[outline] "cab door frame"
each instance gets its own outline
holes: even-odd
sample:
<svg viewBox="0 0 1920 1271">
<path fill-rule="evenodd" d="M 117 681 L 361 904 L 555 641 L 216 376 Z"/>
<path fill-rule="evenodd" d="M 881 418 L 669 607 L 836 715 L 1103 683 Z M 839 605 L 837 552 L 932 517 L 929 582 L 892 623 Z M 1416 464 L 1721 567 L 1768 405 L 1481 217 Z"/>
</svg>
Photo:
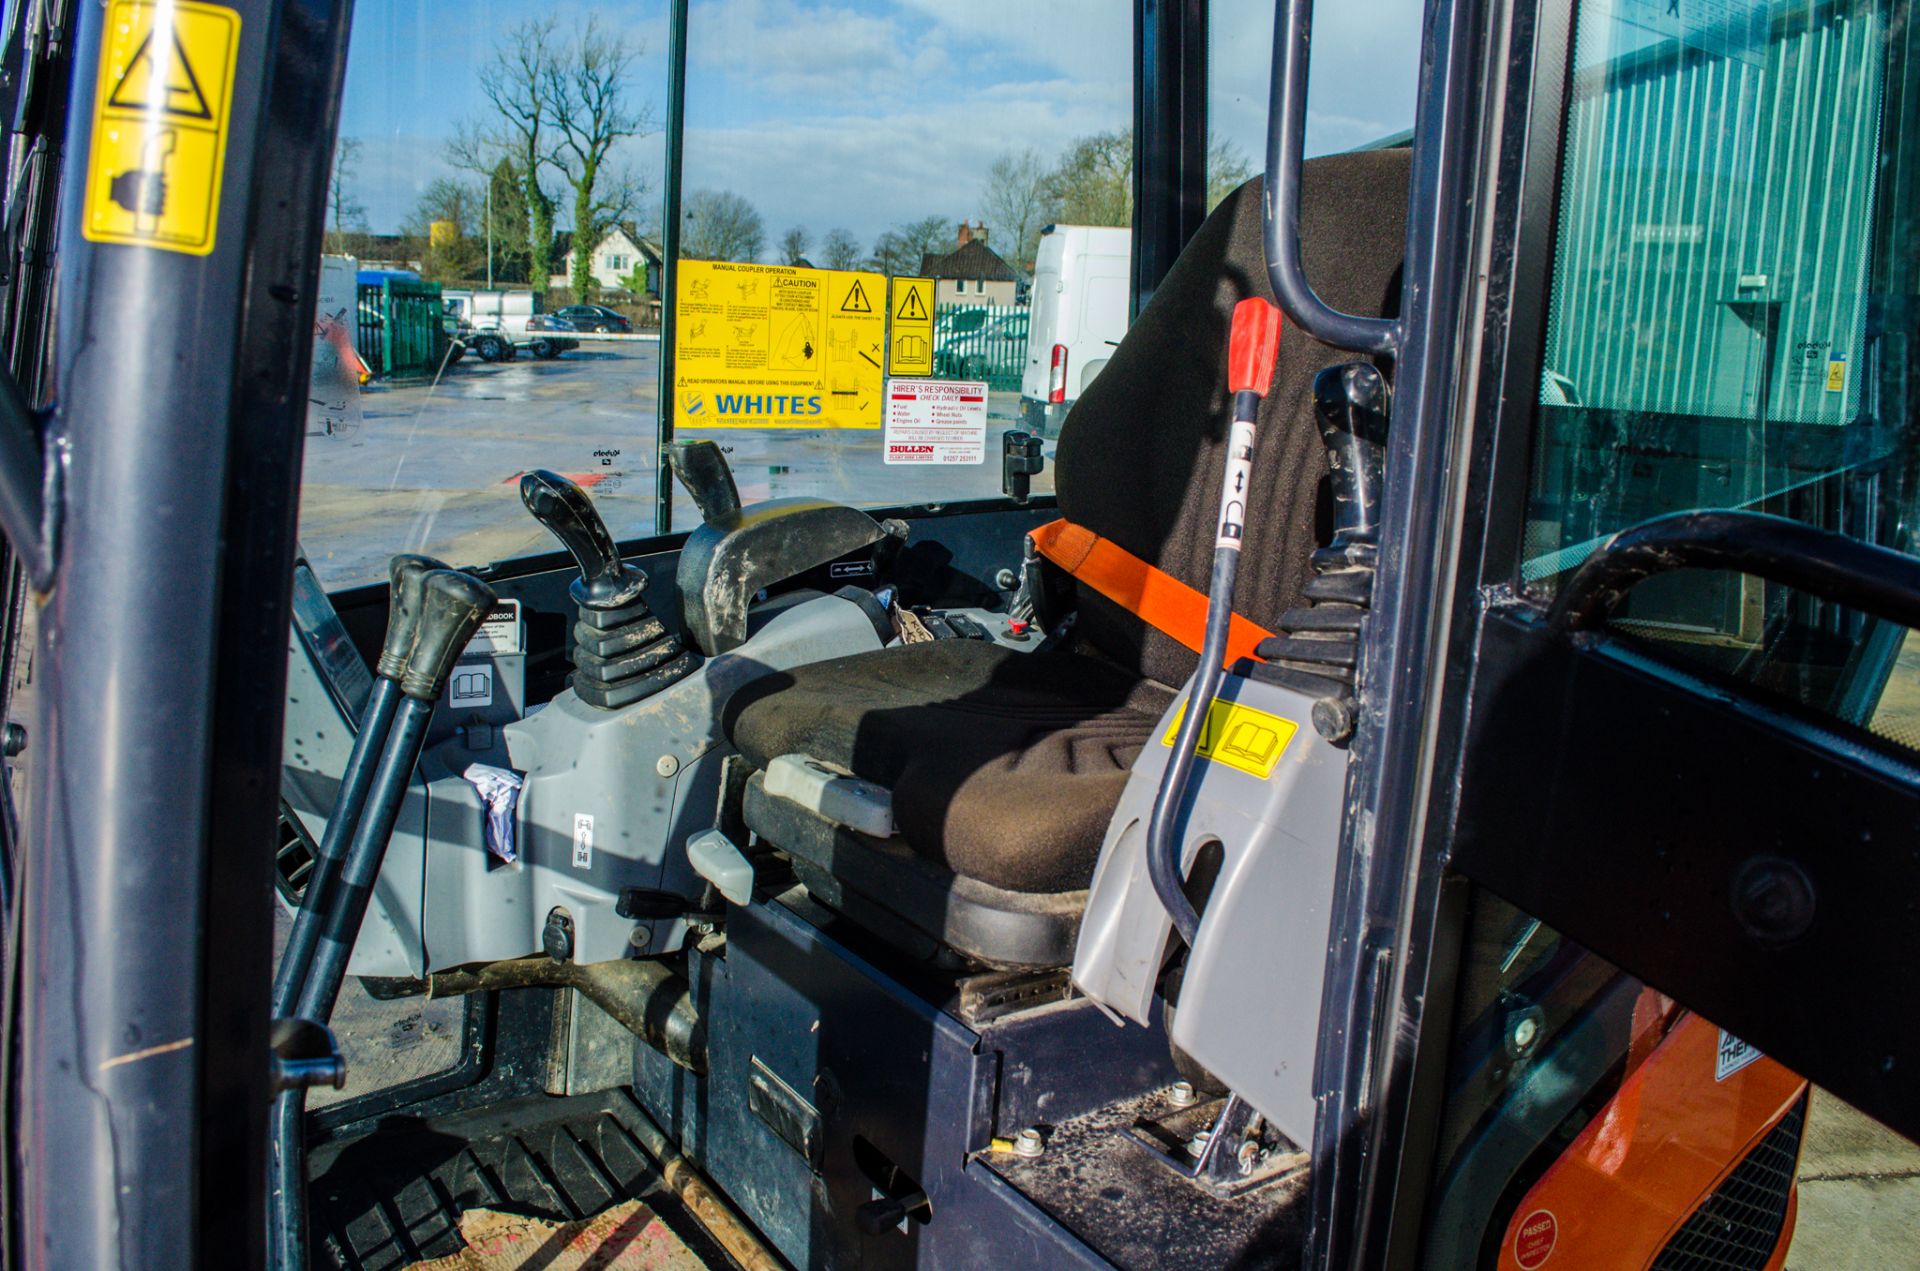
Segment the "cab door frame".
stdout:
<svg viewBox="0 0 1920 1271">
<path fill-rule="evenodd" d="M 1381 570 L 1362 650 L 1362 712 L 1349 803 L 1326 1001 L 1321 1043 L 1310 1266 L 1406 1266 L 1415 1258 L 1440 1106 L 1463 879 L 1492 891 L 1899 1131 L 1920 1135 L 1920 991 L 1869 967 L 1897 965 L 1920 886 L 1920 764 L 1888 747 L 1717 674 L 1679 666 L 1623 633 L 1576 621 L 1523 592 L 1519 573 L 1572 62 L 1573 0 L 1435 0 L 1428 12 L 1399 372 L 1389 446 Z M 1748 571 L 1815 581 L 1829 599 L 1896 618 L 1912 611 L 1918 570 L 1835 543 L 1815 544 L 1816 564 L 1747 538 L 1727 560 Z M 1739 797 L 1676 799 L 1686 785 Z M 1436 199 L 1452 199 L 1459 219 L 1445 224 Z"/>
</svg>

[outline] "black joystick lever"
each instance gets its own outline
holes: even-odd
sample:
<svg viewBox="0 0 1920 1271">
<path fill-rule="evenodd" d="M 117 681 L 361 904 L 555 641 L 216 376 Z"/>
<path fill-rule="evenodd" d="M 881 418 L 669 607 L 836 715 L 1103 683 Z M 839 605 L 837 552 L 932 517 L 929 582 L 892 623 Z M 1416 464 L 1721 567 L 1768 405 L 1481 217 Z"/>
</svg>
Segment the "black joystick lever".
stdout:
<svg viewBox="0 0 1920 1271">
<path fill-rule="evenodd" d="M 644 594 L 648 581 L 645 573 L 620 561 L 612 536 L 584 491 L 572 480 L 548 470 L 534 470 L 521 477 L 520 494 L 529 511 L 558 538 L 578 563 L 582 575 L 570 587 L 579 618 L 575 626 L 572 687 L 583 702 L 602 709 L 616 709 L 643 700 L 693 671 L 701 663 L 646 605 Z"/>
<path fill-rule="evenodd" d="M 718 445 L 709 439 L 687 442 L 672 442 L 666 448 L 666 457 L 672 472 L 693 499 L 705 525 L 727 528 L 738 520 L 741 510 L 741 501 L 728 461 Z"/>
<path fill-rule="evenodd" d="M 529 512 L 557 538 L 578 563 L 582 577 L 571 586 L 572 597 L 581 606 L 601 611 L 618 609 L 640 599 L 648 581 L 644 573 L 622 563 L 610 533 L 583 489 L 569 478 L 547 470 L 534 470 L 521 476 L 520 495 Z"/>
</svg>

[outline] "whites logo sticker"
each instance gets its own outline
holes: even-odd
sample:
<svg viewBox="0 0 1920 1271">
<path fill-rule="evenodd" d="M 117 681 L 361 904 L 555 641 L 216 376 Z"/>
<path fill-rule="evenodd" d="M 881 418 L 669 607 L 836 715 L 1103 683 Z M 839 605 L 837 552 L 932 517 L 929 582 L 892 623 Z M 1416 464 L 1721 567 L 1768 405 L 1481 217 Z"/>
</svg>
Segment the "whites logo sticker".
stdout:
<svg viewBox="0 0 1920 1271">
<path fill-rule="evenodd" d="M 1715 1068 L 1715 1080 L 1719 1083 L 1761 1057 L 1763 1052 L 1723 1030 L 1719 1031 Z"/>
<path fill-rule="evenodd" d="M 590 814 L 576 813 L 574 817 L 572 864 L 576 869 L 591 869 L 594 826 L 594 817 Z"/>
</svg>

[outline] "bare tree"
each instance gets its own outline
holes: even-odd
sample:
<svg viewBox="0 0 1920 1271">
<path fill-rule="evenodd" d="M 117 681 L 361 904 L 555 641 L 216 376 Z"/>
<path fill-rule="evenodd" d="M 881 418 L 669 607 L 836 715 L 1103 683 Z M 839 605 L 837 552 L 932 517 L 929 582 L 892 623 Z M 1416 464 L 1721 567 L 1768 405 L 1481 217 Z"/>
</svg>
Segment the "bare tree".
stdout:
<svg viewBox="0 0 1920 1271">
<path fill-rule="evenodd" d="M 341 136 L 336 143 L 328 190 L 328 207 L 331 226 L 327 234 L 327 251 L 337 253 L 343 250 L 345 237 L 350 232 L 365 232 L 367 227 L 365 206 L 352 194 L 351 185 L 362 145 L 361 139 Z"/>
<path fill-rule="evenodd" d="M 860 248 L 858 242 L 847 229 L 836 227 L 827 232 L 821 243 L 821 262 L 825 268 L 836 270 L 850 270 L 856 267 L 860 259 Z"/>
<path fill-rule="evenodd" d="M 680 253 L 683 258 L 750 262 L 757 259 L 765 243 L 764 223 L 759 213 L 747 199 L 735 192 L 704 189 L 692 193 L 684 203 Z"/>
<path fill-rule="evenodd" d="M 790 266 L 798 266 L 807 263 L 807 256 L 812 244 L 811 232 L 804 226 L 796 226 L 789 229 L 782 235 L 779 246 L 779 253 L 783 263 Z"/>
<path fill-rule="evenodd" d="M 402 224 L 402 233 L 422 239 L 422 274 L 429 279 L 453 280 L 473 277 L 484 263 L 485 246 L 473 236 L 483 222 L 483 192 L 466 183 L 448 178 L 437 178 L 424 189 L 411 216 Z"/>
<path fill-rule="evenodd" d="M 1226 197 L 1252 177 L 1254 169 L 1246 156 L 1232 140 L 1224 138 L 1215 138 L 1210 141 L 1207 153 L 1207 187 L 1206 206 L 1209 213 Z"/>
<path fill-rule="evenodd" d="M 546 288 L 551 273 L 555 204 L 542 185 L 541 169 L 551 163 L 553 114 L 548 87 L 557 60 L 553 36 L 556 19 L 549 17 L 522 21 L 496 47 L 494 60 L 479 71 L 479 83 L 492 109 L 490 121 L 462 131 L 451 145 L 456 162 L 475 171 L 492 172 L 502 154 L 511 160 L 522 182 L 525 202 L 530 281 L 537 290 Z"/>
<path fill-rule="evenodd" d="M 1052 218 L 1047 166 L 1037 152 L 1029 148 L 1021 153 L 1005 153 L 992 163 L 982 198 L 983 212 L 1007 260 L 1019 270 L 1031 272 L 1040 230 Z"/>
<path fill-rule="evenodd" d="M 644 48 L 603 30 L 593 16 L 576 29 L 573 45 L 559 58 L 549 58 L 541 84 L 559 139 L 558 152 L 568 161 L 556 165 L 573 192 L 573 247 L 570 283 L 577 298 L 586 298 L 593 283 L 592 253 L 612 228 L 633 217 L 645 189 L 637 174 L 607 169 L 609 155 L 618 142 L 654 131 L 651 105 L 630 106 L 623 98 L 627 73 Z"/>
<path fill-rule="evenodd" d="M 1131 128 L 1076 138 L 1048 177 L 1049 196 L 1062 223 L 1101 226 L 1131 226 L 1133 209 L 1132 188 L 1133 138 Z"/>
<path fill-rule="evenodd" d="M 955 236 L 952 222 L 944 216 L 929 216 L 916 221 L 898 225 L 883 233 L 877 240 L 869 264 L 874 270 L 894 275 L 919 273 L 923 255 L 942 254 L 955 250 Z"/>
</svg>

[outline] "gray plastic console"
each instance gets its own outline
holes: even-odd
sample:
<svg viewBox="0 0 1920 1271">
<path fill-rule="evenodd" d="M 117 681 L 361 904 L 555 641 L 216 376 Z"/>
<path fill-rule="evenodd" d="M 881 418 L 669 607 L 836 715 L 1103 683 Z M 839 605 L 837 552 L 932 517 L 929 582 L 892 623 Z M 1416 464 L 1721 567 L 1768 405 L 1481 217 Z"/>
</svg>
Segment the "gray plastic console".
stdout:
<svg viewBox="0 0 1920 1271">
<path fill-rule="evenodd" d="M 1299 1144 L 1311 1143 L 1315 1110 L 1312 1083 L 1345 784 L 1347 752 L 1325 742 L 1309 723 L 1312 699 L 1278 686 L 1228 675 L 1218 697 L 1252 711 L 1212 723 L 1219 744 L 1240 766 L 1203 758 L 1189 787 L 1182 842 L 1187 870 L 1207 844 L 1218 844 L 1221 861 L 1184 974 L 1171 1030 L 1172 1040 Z M 1155 793 L 1170 750 L 1164 745 L 1182 696 L 1138 757 L 1103 845 L 1077 942 L 1071 979 L 1088 996 L 1140 1023 L 1147 1025 L 1172 926 L 1151 884 L 1142 850 Z"/>
<path fill-rule="evenodd" d="M 754 611 L 752 635 L 736 649 L 706 662 L 697 672 L 636 704 L 612 711 L 589 707 L 570 689 L 527 718 L 502 728 L 509 767 L 525 775 L 516 815 L 517 864 L 502 863 L 481 847 L 479 801 L 462 780 L 452 791 L 473 821 L 456 835 L 441 835 L 441 805 L 436 798 L 427 857 L 425 937 L 430 968 L 523 956 L 540 949 L 547 914 L 563 906 L 572 920 L 575 961 L 590 963 L 629 955 L 670 953 L 683 942 L 687 926 L 681 918 L 634 919 L 618 915 L 622 893 L 634 887 L 696 899 L 706 888 L 685 854 L 687 839 L 714 824 L 725 745 L 719 713 L 733 692 L 755 679 L 807 662 L 874 650 L 881 644 L 863 609 L 846 599 L 796 592 Z M 459 781 L 444 747 L 432 755 Z"/>
</svg>

